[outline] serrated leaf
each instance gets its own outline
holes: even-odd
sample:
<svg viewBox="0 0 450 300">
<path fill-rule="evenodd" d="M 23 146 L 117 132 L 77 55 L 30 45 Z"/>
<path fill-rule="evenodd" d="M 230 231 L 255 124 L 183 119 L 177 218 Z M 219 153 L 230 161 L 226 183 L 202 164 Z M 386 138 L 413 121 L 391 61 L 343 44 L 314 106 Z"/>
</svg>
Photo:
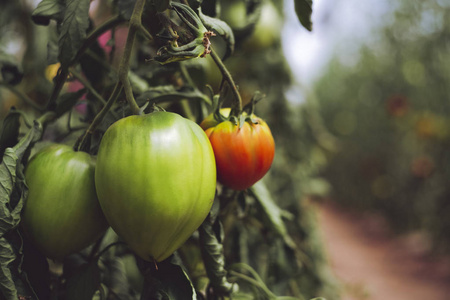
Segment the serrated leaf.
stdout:
<svg viewBox="0 0 450 300">
<path fill-rule="evenodd" d="M 69 278 L 67 282 L 66 299 L 69 300 L 91 300 L 95 292 L 100 286 L 100 271 L 96 260 L 88 264 L 83 265 L 79 269 L 74 275 Z"/>
<path fill-rule="evenodd" d="M 81 89 L 75 92 L 69 93 L 67 93 L 62 95 L 57 99 L 55 113 L 59 116 L 60 116 L 71 109 L 78 101 L 86 91 L 84 90 L 86 89 Z"/>
<path fill-rule="evenodd" d="M 298 18 L 300 22 L 303 26 L 305 28 L 309 31 L 312 31 L 312 20 L 311 22 L 312 9 L 313 1 L 311 0 L 294 0 L 295 10 Z"/>
<path fill-rule="evenodd" d="M 153 0 L 152 2 L 155 7 L 155 8 L 158 12 L 162 12 L 169 8 L 170 4 L 171 4 L 171 0 Z"/>
<path fill-rule="evenodd" d="M 31 17 L 34 22 L 39 25 L 48 25 L 51 20 L 55 20 L 59 23 L 61 23 L 63 19 L 65 6 L 64 4 L 64 0 L 42 0 L 33 12 Z"/>
<path fill-rule="evenodd" d="M 58 42 L 59 48 L 59 53 L 58 58 L 63 68 L 67 68 L 75 57 L 77 53 L 84 41 L 86 36 L 86 31 L 89 26 L 89 12 L 90 0 L 67 0 L 62 24 Z"/>
<path fill-rule="evenodd" d="M 129 20 L 131 17 L 136 1 L 137 0 L 118 0 L 117 5 L 118 11 L 121 16 L 125 18 L 123 19 Z"/>
<path fill-rule="evenodd" d="M 234 36 L 233 31 L 229 25 L 225 22 L 219 19 L 208 16 L 204 14 L 199 9 L 199 16 L 205 27 L 209 30 L 213 31 L 219 35 L 225 40 L 227 44 L 226 51 L 222 59 L 224 60 L 228 57 L 234 52 L 235 44 L 235 40 Z"/>
<path fill-rule="evenodd" d="M 292 249 L 296 247 L 295 243 L 290 236 L 284 223 L 283 217 L 290 216 L 288 212 L 284 211 L 276 205 L 269 191 L 263 182 L 261 180 L 256 183 L 249 189 L 255 199 L 260 206 L 264 215 L 265 219 L 268 223 L 267 225 L 283 238 L 284 242 Z"/>
</svg>

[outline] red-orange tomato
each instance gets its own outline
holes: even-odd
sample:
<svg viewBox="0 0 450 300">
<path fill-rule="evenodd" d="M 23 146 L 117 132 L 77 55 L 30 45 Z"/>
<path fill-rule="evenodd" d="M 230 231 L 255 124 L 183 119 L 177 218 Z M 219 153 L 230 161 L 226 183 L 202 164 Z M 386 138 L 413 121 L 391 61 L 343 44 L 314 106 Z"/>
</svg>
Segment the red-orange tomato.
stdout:
<svg viewBox="0 0 450 300">
<path fill-rule="evenodd" d="M 262 119 L 252 115 L 253 122 L 249 120 L 245 122 L 241 128 L 237 125 L 230 121 L 226 121 L 214 124 L 211 116 L 205 119 L 201 125 L 210 140 L 215 155 L 217 170 L 217 178 L 223 185 L 235 190 L 244 190 L 250 187 L 264 176 L 270 168 L 274 157 L 275 149 L 274 139 L 268 126 Z"/>
</svg>

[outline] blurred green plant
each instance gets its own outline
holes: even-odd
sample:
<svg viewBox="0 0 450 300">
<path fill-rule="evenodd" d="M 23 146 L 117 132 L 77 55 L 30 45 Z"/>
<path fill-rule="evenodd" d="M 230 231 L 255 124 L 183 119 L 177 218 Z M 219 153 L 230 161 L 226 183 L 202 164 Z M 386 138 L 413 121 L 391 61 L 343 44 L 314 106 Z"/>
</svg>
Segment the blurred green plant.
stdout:
<svg viewBox="0 0 450 300">
<path fill-rule="evenodd" d="M 281 51 L 280 34 L 283 18 L 281 2 L 264 0 L 231 1 L 101 0 L 93 2 L 86 0 L 43 0 L 35 7 L 26 1 L 9 1 L 0 2 L 0 117 L 2 121 L 0 147 L 2 157 L 0 219 L 11 221 L 2 228 L 0 239 L 0 292 L 4 299 L 174 299 L 295 299 L 309 299 L 318 295 L 337 298 L 337 294 L 323 254 L 316 224 L 314 208 L 305 196 L 310 182 L 321 190 L 324 185 L 316 176 L 317 167 L 308 160 L 309 155 L 323 157 L 322 151 L 297 138 L 299 132 L 308 131 L 306 119 L 313 118 L 289 104 L 283 94 L 291 83 L 291 75 Z M 22 173 L 30 155 L 50 142 L 65 143 L 95 156 L 102 135 L 113 122 L 131 114 L 149 113 L 155 105 L 180 114 L 199 123 L 211 110 L 217 93 L 230 107 L 236 94 L 246 105 L 258 89 L 266 97 L 257 104 L 257 111 L 271 126 L 277 145 L 275 163 L 266 178 L 244 193 L 238 193 L 219 186 L 215 203 L 209 215 L 197 232 L 171 257 L 157 264 L 140 260 L 111 229 L 97 242 L 80 252 L 65 257 L 63 261 L 52 261 L 45 258 L 22 233 L 19 223 L 21 209 L 28 192 Z M 296 13 L 304 27 L 311 31 L 312 0 L 295 0 Z M 226 23 L 227 10 L 243 4 L 242 23 L 237 26 Z"/>
<path fill-rule="evenodd" d="M 366 43 L 362 45 L 355 61 L 351 65 L 342 63 L 339 57 L 335 57 L 324 74 L 314 86 L 314 98 L 310 97 L 311 103 L 306 109 L 313 109 L 320 117 L 327 131 L 339 141 L 339 148 L 326 152 L 327 162 L 322 174 L 331 185 L 333 199 L 352 208 L 379 213 L 386 218 L 395 230 L 400 233 L 415 231 L 425 232 L 426 241 L 431 241 L 421 246 L 429 250 L 448 251 L 450 244 L 448 233 L 450 223 L 446 217 L 450 211 L 450 190 L 448 184 L 450 173 L 449 131 L 450 125 L 450 67 L 449 63 L 450 5 L 441 1 L 397 1 L 398 6 L 390 22 L 374 33 Z"/>
</svg>

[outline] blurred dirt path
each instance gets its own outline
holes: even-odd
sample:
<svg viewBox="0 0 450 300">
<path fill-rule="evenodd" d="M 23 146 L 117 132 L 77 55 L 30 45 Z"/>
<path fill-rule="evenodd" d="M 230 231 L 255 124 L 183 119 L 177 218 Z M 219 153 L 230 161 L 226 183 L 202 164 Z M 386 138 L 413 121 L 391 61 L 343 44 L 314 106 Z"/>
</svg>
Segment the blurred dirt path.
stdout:
<svg viewBox="0 0 450 300">
<path fill-rule="evenodd" d="M 342 300 L 450 300 L 450 259 L 427 256 L 424 246 L 426 242 L 421 235 L 417 234 L 401 238 L 396 238 L 390 235 L 381 219 L 373 216 L 352 214 L 330 204 L 320 204 L 318 211 L 318 215 L 321 233 L 324 239 L 325 249 L 333 272 L 341 283 L 343 289 Z"/>
</svg>

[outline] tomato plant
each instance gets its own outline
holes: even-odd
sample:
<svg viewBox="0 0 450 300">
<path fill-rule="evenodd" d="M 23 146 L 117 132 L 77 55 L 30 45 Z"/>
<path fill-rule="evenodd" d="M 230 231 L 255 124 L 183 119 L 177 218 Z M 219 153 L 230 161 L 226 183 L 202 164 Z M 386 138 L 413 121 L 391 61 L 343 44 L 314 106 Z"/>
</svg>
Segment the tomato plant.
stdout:
<svg viewBox="0 0 450 300">
<path fill-rule="evenodd" d="M 290 175 L 256 183 L 244 193 L 227 188 L 216 188 L 217 179 L 237 190 L 245 189 L 261 178 L 271 166 L 274 153 L 273 139 L 267 124 L 247 110 L 248 100 L 260 90 L 268 96 L 260 108 L 275 131 L 287 136 L 293 131 L 287 112 L 288 103 L 283 95 L 291 81 L 281 48 L 279 26 L 260 27 L 269 23 L 270 16 L 281 17 L 282 3 L 278 1 L 238 1 L 125 0 L 107 1 L 74 0 L 12 1 L 0 6 L 0 97 L 15 99 L 0 105 L 0 118 L 4 118 L 0 131 L 0 231 L 0 299 L 24 299 L 195 299 L 276 298 L 275 292 L 307 299 L 321 288 L 323 280 L 314 274 L 316 263 L 305 265 L 296 258 L 297 246 L 288 232 L 298 232 L 304 246 L 308 237 L 299 220 L 298 197 Z M 233 106 L 233 112 L 226 122 L 210 117 L 207 131 L 217 147 L 213 148 L 206 132 L 198 125 L 212 107 Z M 46 148 L 29 161 L 28 153 L 48 142 L 62 144 Z M 294 219 L 277 205 L 294 207 Z M 285 193 L 277 199 L 271 197 L 270 190 L 281 190 Z M 310 4 L 299 18 L 309 22 Z M 295 142 L 286 152 L 280 142 L 281 153 L 297 151 Z M 277 161 L 277 175 L 288 173 Z M 269 253 L 279 253 L 280 260 L 267 259 Z M 238 11 L 226 14 L 238 2 Z M 310 0 L 294 0 L 298 4 L 308 4 Z M 215 152 L 222 168 L 218 173 Z M 266 39 L 254 40 L 262 32 Z M 220 145 L 216 138 L 229 139 Z M 18 226 L 23 213 L 23 226 Z"/>
<path fill-rule="evenodd" d="M 76 152 L 67 145 L 56 144 L 45 148 L 33 156 L 26 169 L 25 174 L 29 189 L 29 193 L 23 214 L 23 226 L 25 231 L 40 250 L 49 258 L 62 258 L 71 253 L 78 251 L 92 243 L 105 231 L 108 226 L 100 208 L 97 198 L 94 183 L 94 173 L 95 163 L 93 158 L 85 152 Z"/>
<path fill-rule="evenodd" d="M 237 190 L 244 190 L 250 187 L 264 176 L 270 168 L 275 154 L 275 143 L 269 127 L 262 119 L 252 114 L 251 116 L 244 116 L 245 120 L 242 125 L 238 121 L 228 120 L 220 122 L 214 119 L 214 115 L 211 115 L 200 124 L 209 138 L 214 151 L 217 167 L 218 181 L 230 188 Z M 229 115 L 231 109 L 222 109 L 220 113 L 225 116 Z"/>
<path fill-rule="evenodd" d="M 191 234 L 199 227 L 209 212 L 214 199 L 216 183 L 216 170 L 213 151 L 206 135 L 197 124 L 174 113 L 166 112 L 156 112 L 143 116 L 132 116 L 119 120 L 108 129 L 102 139 L 99 150 L 95 176 L 96 186 L 101 206 L 111 226 L 130 246 L 144 260 L 160 262 L 169 256 L 186 241 Z"/>
</svg>

